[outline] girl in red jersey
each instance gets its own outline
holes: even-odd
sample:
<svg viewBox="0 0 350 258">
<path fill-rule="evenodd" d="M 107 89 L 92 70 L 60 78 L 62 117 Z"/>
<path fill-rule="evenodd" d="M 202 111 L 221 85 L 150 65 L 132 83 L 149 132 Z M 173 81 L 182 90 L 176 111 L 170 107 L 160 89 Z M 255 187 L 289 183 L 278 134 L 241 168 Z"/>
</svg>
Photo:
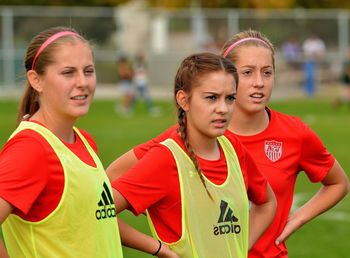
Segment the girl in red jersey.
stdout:
<svg viewBox="0 0 350 258">
<path fill-rule="evenodd" d="M 275 193 L 277 200 L 277 210 L 273 223 L 257 242 L 249 253 L 249 258 L 262 257 L 287 258 L 288 254 L 285 241 L 290 235 L 304 224 L 329 209 L 341 200 L 349 190 L 349 183 L 345 173 L 342 168 L 332 155 L 328 152 L 318 136 L 304 123 L 298 118 L 277 112 L 267 107 L 273 89 L 275 66 L 273 45 L 265 36 L 256 31 L 248 30 L 237 34 L 225 44 L 221 54 L 234 62 L 237 68 L 239 76 L 239 83 L 232 120 L 225 135 L 235 135 L 249 151 L 254 158 L 259 169 L 265 174 Z M 122 174 L 158 142 L 168 137 L 171 132 L 175 130 L 175 125 L 159 136 L 129 151 L 112 163 L 108 169 L 108 176 L 113 179 Z M 312 182 L 320 182 L 322 186 L 319 192 L 299 209 L 290 214 L 296 178 L 300 171 L 304 171 Z"/>
<path fill-rule="evenodd" d="M 287 258 L 287 251 L 285 240 L 294 232 L 307 222 L 329 209 L 341 200 L 349 190 L 349 182 L 343 169 L 322 143 L 319 137 L 304 123 L 298 118 L 277 112 L 267 107 L 273 89 L 275 67 L 273 46 L 265 36 L 256 31 L 249 30 L 237 34 L 223 46 L 222 55 L 235 63 L 239 76 L 239 86 L 237 90 L 237 97 L 231 122 L 228 129 L 228 134 L 234 134 L 250 152 L 254 157 L 258 167 L 267 178 L 277 198 L 277 211 L 273 222 L 268 229 L 257 242 L 249 253 L 250 258 L 266 257 Z M 311 182 L 322 182 L 322 188 L 305 204 L 290 214 L 296 179 L 300 171 L 305 172 Z"/>
<path fill-rule="evenodd" d="M 155 145 L 140 161 L 123 175 L 112 183 L 116 203 L 117 211 L 128 209 L 137 215 L 147 211 L 150 225 L 153 233 L 160 241 L 160 253 L 162 253 L 162 243 L 165 243 L 182 258 L 210 258 L 214 257 L 241 258 L 247 257 L 248 249 L 268 226 L 274 215 L 275 201 L 271 190 L 265 178 L 257 169 L 250 155 L 234 136 L 223 136 L 232 115 L 237 79 L 236 69 L 230 61 L 214 54 L 200 53 L 189 56 L 183 60 L 175 78 L 175 97 L 178 114 L 178 130 L 172 130 L 164 141 Z M 252 203 L 249 211 L 248 198 Z"/>
<path fill-rule="evenodd" d="M 96 76 L 92 49 L 88 41 L 71 28 L 55 27 L 39 33 L 31 42 L 26 52 L 25 63 L 27 82 L 18 115 L 18 127 L 4 146 L 0 154 L 0 221 L 6 246 L 0 240 L 0 257 L 60 257 L 64 258 L 75 257 L 99 257 L 122 258 L 122 252 L 114 202 L 111 187 L 102 164 L 98 158 L 96 144 L 88 133 L 74 126 L 77 119 L 87 114 L 96 89 Z M 126 244 L 152 254 L 158 246 L 158 241 L 140 233 L 136 235 L 143 241 L 131 241 L 136 237 L 134 230 L 121 222 L 122 237 Z M 165 248 L 169 255 L 162 257 L 176 258 L 176 254 Z"/>
</svg>

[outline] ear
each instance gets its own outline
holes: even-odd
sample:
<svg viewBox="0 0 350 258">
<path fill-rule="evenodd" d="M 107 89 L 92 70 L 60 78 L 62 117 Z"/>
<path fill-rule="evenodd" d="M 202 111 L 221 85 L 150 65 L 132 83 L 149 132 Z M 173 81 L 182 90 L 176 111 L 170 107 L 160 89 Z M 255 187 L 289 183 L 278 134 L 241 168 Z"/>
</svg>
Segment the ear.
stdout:
<svg viewBox="0 0 350 258">
<path fill-rule="evenodd" d="M 29 70 L 27 73 L 27 78 L 32 88 L 34 88 L 38 93 L 42 92 L 41 80 L 40 79 L 39 75 L 33 70 Z"/>
<path fill-rule="evenodd" d="M 178 104 L 185 112 L 189 110 L 189 101 L 188 101 L 189 99 L 187 93 L 186 94 L 183 90 L 179 90 L 176 94 L 176 100 Z"/>
</svg>

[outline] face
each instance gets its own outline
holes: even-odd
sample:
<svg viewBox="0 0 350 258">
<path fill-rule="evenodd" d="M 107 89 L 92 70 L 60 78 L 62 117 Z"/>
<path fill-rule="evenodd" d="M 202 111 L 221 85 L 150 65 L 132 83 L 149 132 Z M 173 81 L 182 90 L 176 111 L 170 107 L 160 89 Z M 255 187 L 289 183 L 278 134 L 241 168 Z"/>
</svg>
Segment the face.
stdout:
<svg viewBox="0 0 350 258">
<path fill-rule="evenodd" d="M 39 112 L 42 112 L 57 119 L 65 119 L 74 120 L 84 115 L 88 112 L 96 87 L 96 78 L 94 62 L 91 50 L 87 44 L 75 39 L 74 43 L 70 42 L 65 43 L 56 48 L 52 58 L 55 62 L 46 67 L 45 75 L 39 76 L 37 88 L 40 98 L 40 107 Z"/>
<path fill-rule="evenodd" d="M 235 102 L 235 107 L 247 113 L 256 113 L 264 110 L 270 99 L 274 82 L 274 70 L 271 50 L 263 47 L 247 46 L 243 46 L 238 49 L 238 58 L 235 63 L 239 77 L 239 85 L 237 89 L 237 98 Z"/>
<path fill-rule="evenodd" d="M 206 138 L 214 138 L 223 134 L 228 126 L 233 110 L 233 104 L 236 93 L 236 87 L 234 79 L 232 75 L 222 71 L 217 72 L 213 72 L 201 78 L 199 85 L 194 86 L 191 91 L 190 96 L 181 91 L 179 92 L 178 97 L 183 97 L 180 101 L 182 107 L 186 113 L 188 133 L 191 138 L 205 137 Z"/>
</svg>

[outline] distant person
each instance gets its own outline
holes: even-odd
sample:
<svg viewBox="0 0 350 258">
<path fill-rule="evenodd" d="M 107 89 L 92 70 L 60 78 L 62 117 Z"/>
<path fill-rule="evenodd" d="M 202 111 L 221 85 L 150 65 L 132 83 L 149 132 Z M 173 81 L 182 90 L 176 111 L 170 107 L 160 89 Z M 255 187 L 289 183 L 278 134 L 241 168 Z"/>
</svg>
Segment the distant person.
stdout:
<svg viewBox="0 0 350 258">
<path fill-rule="evenodd" d="M 144 100 L 145 103 L 148 111 L 152 116 L 158 116 L 160 113 L 160 109 L 155 106 L 152 98 L 150 93 L 149 84 L 149 77 L 147 65 L 144 54 L 142 53 L 138 53 L 140 54 L 137 54 L 133 63 L 133 81 L 135 85 L 136 91 L 136 100 L 140 99 Z"/>
<path fill-rule="evenodd" d="M 300 46 L 298 42 L 295 38 L 290 38 L 282 44 L 282 53 L 284 58 L 288 65 L 294 69 L 299 69 L 300 65 L 301 57 L 301 50 Z"/>
<path fill-rule="evenodd" d="M 319 37 L 315 34 L 311 34 L 302 44 L 302 49 L 304 56 L 304 89 L 307 96 L 311 96 L 315 95 L 316 87 L 317 67 L 318 63 L 325 54 L 326 48 L 324 41 Z"/>
<path fill-rule="evenodd" d="M 118 58 L 117 63 L 117 72 L 119 80 L 118 82 L 120 90 L 121 96 L 121 103 L 117 103 L 116 108 L 116 112 L 118 112 L 122 114 L 122 115 L 126 115 L 128 116 L 132 114 L 134 105 L 135 95 L 135 88 L 133 83 L 134 71 L 131 62 L 126 55 L 123 55 Z"/>
<path fill-rule="evenodd" d="M 342 91 L 340 96 L 336 98 L 336 99 L 333 104 L 333 107 L 336 108 L 340 107 L 342 105 L 348 105 L 350 108 L 350 48 L 347 52 L 346 59 L 343 64 L 342 73 L 341 71 L 341 76 L 340 80 L 343 87 L 342 86 Z"/>
</svg>

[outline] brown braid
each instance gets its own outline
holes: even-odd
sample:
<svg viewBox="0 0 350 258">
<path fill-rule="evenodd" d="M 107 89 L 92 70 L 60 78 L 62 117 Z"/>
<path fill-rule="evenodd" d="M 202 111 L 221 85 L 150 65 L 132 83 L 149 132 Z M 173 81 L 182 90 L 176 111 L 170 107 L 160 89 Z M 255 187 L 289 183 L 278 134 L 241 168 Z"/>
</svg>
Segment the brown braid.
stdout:
<svg viewBox="0 0 350 258">
<path fill-rule="evenodd" d="M 175 84 L 174 97 L 180 89 L 182 90 L 190 95 L 192 88 L 196 86 L 200 86 L 200 81 L 201 77 L 209 73 L 219 71 L 224 71 L 230 74 L 234 77 L 236 85 L 238 84 L 238 76 L 235 68 L 232 62 L 227 59 L 211 53 L 198 53 L 190 56 L 184 59 L 179 68 L 176 75 L 175 80 Z M 193 163 L 199 176 L 201 181 L 207 192 L 209 197 L 213 200 L 212 196 L 207 188 L 201 168 L 193 150 L 191 144 L 188 139 L 188 135 L 186 113 L 176 101 L 175 99 L 176 104 L 178 113 L 178 122 L 179 126 L 178 131 L 187 151 L 189 156 Z"/>
</svg>

